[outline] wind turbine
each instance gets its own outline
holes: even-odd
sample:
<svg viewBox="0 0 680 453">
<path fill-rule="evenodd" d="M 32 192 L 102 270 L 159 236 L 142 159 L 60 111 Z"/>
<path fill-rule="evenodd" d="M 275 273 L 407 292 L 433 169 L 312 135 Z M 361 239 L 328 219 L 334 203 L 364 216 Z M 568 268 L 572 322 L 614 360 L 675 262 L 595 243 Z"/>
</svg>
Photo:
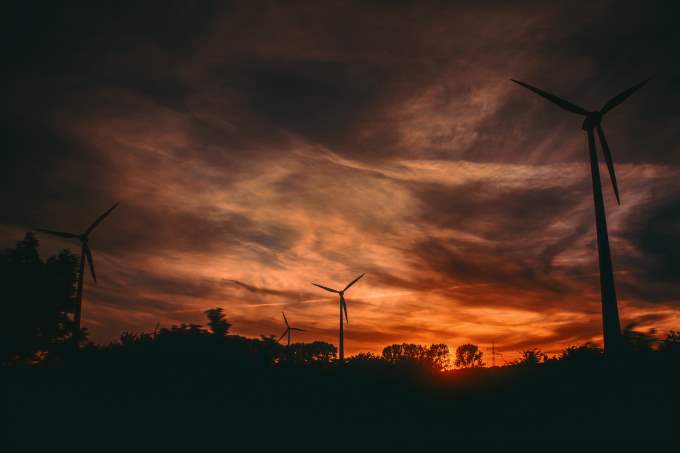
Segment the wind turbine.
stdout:
<svg viewBox="0 0 680 453">
<path fill-rule="evenodd" d="M 76 347 L 79 343 L 81 317 L 82 297 L 85 272 L 84 273 L 85 261 L 87 260 L 92 277 L 95 283 L 97 282 L 95 270 L 91 250 L 88 243 L 90 233 L 120 204 L 117 202 L 108 210 L 100 216 L 81 234 L 76 234 L 37 228 L 35 230 L 41 232 L 60 237 L 70 239 L 78 239 L 81 246 L 81 252 L 77 288 L 77 298 L 74 316 L 74 324 L 72 336 Z"/>
<path fill-rule="evenodd" d="M 492 367 L 495 367 L 496 365 L 496 360 L 495 362 L 496 356 L 503 356 L 503 354 L 497 351 L 495 347 L 495 342 L 492 342 L 491 350 L 492 358 Z"/>
<path fill-rule="evenodd" d="M 286 329 L 276 342 L 280 342 L 283 337 L 287 335 L 287 346 L 290 347 L 291 341 L 291 332 L 294 331 L 305 332 L 305 330 L 299 328 L 291 327 L 288 322 L 284 312 L 282 312 L 283 317 L 286 325 Z"/>
<path fill-rule="evenodd" d="M 339 338 L 339 352 L 340 362 L 343 363 L 344 361 L 344 343 L 343 320 L 343 310 L 344 312 L 345 320 L 348 325 L 347 305 L 344 297 L 344 293 L 353 285 L 366 274 L 362 274 L 351 282 L 342 290 L 338 290 L 332 289 L 312 282 L 312 284 L 327 291 L 339 294 L 340 311 Z"/>
<path fill-rule="evenodd" d="M 594 132 L 595 129 L 599 138 L 612 183 L 617 202 L 620 206 L 620 200 L 612 156 L 601 124 L 603 116 L 638 90 L 650 80 L 648 79 L 637 84 L 615 96 L 605 103 L 599 111 L 590 111 L 540 89 L 514 79 L 510 79 L 514 82 L 545 98 L 570 112 L 585 116 L 582 127 L 586 132 L 589 150 L 597 232 L 603 328 L 604 347 L 607 354 L 615 354 L 621 345 L 621 335 L 620 324 L 609 243 L 606 219 Z"/>
</svg>

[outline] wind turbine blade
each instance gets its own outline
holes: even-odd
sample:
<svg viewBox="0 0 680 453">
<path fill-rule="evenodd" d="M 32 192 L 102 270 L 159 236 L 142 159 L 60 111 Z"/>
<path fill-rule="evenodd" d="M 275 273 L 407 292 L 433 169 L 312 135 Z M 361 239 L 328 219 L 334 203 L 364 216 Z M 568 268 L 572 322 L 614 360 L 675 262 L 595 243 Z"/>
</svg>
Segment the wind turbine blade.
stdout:
<svg viewBox="0 0 680 453">
<path fill-rule="evenodd" d="M 92 256 L 91 251 L 87 243 L 84 243 L 83 246 L 86 258 L 87 262 L 88 260 L 90 270 L 95 283 L 97 282 L 95 270 Z"/>
<path fill-rule="evenodd" d="M 349 324 L 348 320 L 347 305 L 343 295 L 341 293 L 340 298 L 341 304 L 345 315 L 346 323 Z"/>
<path fill-rule="evenodd" d="M 514 79 L 510 79 L 514 82 L 547 99 L 556 104 L 562 108 L 573 113 L 584 115 L 588 115 L 590 113 L 585 109 L 574 104 L 549 93 L 525 83 Z"/>
<path fill-rule="evenodd" d="M 288 329 L 286 329 L 283 333 L 278 339 L 277 342 L 280 342 L 288 332 Z"/>
<path fill-rule="evenodd" d="M 86 235 L 90 233 L 93 229 L 103 221 L 105 217 L 107 217 L 119 204 L 119 202 L 117 202 L 108 210 L 103 214 L 87 229 L 85 233 Z"/>
<path fill-rule="evenodd" d="M 65 238 L 78 238 L 79 236 L 75 234 L 44 229 L 36 228 L 33 230 Z"/>
<path fill-rule="evenodd" d="M 614 165 L 611 153 L 606 140 L 604 132 L 601 126 L 599 124 L 596 128 L 602 146 L 605 159 L 608 168 L 617 202 L 620 206 L 620 200 L 616 177 L 615 172 Z"/>
<path fill-rule="evenodd" d="M 366 274 L 364 273 L 361 274 L 361 275 L 356 278 L 343 289 L 343 292 L 347 290 L 353 285 Z"/>
<path fill-rule="evenodd" d="M 306 332 L 306 330 L 299 328 L 291 328 L 291 330 L 296 331 L 302 332 Z"/>
<path fill-rule="evenodd" d="M 340 291 L 323 286 L 315 283 L 312 283 L 313 285 L 323 289 L 327 291 L 335 293 L 339 293 Z"/>
<path fill-rule="evenodd" d="M 284 312 L 282 312 L 283 317 L 286 325 L 288 327 L 290 327 Z"/>
<path fill-rule="evenodd" d="M 606 113 L 621 103 L 631 95 L 638 90 L 647 83 L 651 79 L 647 79 L 643 81 L 624 91 L 610 99 L 601 109 L 601 113 L 604 114 Z"/>
</svg>

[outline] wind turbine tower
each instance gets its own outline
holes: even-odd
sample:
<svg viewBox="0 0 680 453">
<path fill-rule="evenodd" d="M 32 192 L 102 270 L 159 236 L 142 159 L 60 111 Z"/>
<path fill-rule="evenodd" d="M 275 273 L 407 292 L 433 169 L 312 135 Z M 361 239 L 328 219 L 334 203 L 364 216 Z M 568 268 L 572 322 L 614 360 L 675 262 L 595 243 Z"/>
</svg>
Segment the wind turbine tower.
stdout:
<svg viewBox="0 0 680 453">
<path fill-rule="evenodd" d="M 327 291 L 339 294 L 340 313 L 339 324 L 339 355 L 340 363 L 344 363 L 344 340 L 343 317 L 343 311 L 345 319 L 348 325 L 347 305 L 344 296 L 345 292 L 360 279 L 366 274 L 361 274 L 352 281 L 342 290 L 336 290 L 319 284 L 313 283 L 312 284 Z"/>
<path fill-rule="evenodd" d="M 604 348 L 607 356 L 615 355 L 621 347 L 621 334 L 620 323 L 606 219 L 595 139 L 595 132 L 597 133 L 608 169 L 617 203 L 620 204 L 620 199 L 612 156 L 601 123 L 604 115 L 622 102 L 648 82 L 649 79 L 641 82 L 622 92 L 607 101 L 599 111 L 591 111 L 523 82 L 511 79 L 514 82 L 543 97 L 569 112 L 584 116 L 582 128 L 586 133 L 589 152 L 596 224 L 599 264 Z"/>
</svg>

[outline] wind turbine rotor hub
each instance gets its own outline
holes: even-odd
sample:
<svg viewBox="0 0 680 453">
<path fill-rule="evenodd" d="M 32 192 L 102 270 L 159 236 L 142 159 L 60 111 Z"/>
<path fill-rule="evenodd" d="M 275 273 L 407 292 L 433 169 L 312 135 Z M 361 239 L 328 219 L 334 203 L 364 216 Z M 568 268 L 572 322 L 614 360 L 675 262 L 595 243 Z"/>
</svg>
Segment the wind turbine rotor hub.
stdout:
<svg viewBox="0 0 680 453">
<path fill-rule="evenodd" d="M 583 130 L 591 130 L 595 128 L 601 124 L 602 118 L 603 116 L 601 112 L 597 111 L 598 112 L 590 112 L 586 117 L 583 122 L 582 127 Z"/>
</svg>

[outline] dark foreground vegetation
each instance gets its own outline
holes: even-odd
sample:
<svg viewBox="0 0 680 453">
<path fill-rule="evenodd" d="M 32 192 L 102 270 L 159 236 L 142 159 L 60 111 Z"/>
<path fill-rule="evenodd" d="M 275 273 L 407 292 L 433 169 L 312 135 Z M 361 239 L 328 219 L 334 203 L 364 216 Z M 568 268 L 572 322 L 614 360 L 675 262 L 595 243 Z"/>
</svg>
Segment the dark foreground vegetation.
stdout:
<svg viewBox="0 0 680 453">
<path fill-rule="evenodd" d="M 502 367 L 484 368 L 482 355 L 472 344 L 459 347 L 455 355 L 456 371 L 447 370 L 449 362 L 447 346 L 391 345 L 380 356 L 361 354 L 340 365 L 334 345 L 321 342 L 283 346 L 270 337 L 251 339 L 229 334 L 230 325 L 220 309 L 207 310 L 207 326 L 183 325 L 140 334 L 124 333 L 119 341 L 108 345 L 81 344 L 77 351 L 69 341 L 69 291 L 51 298 L 45 295 L 61 287 L 57 282 L 74 277 L 67 270 L 77 264 L 67 253 L 43 262 L 37 256 L 37 245 L 26 242 L 2 255 L 3 273 L 14 278 L 3 282 L 23 308 L 15 310 L 15 323 L 3 332 L 2 373 L 6 388 L 6 434 L 10 445 L 28 447 L 198 447 L 341 448 L 445 446 L 449 449 L 512 442 L 550 451 L 559 446 L 626 446 L 673 445 L 678 438 L 680 335 L 672 332 L 660 340 L 631 328 L 624 331 L 625 351 L 615 360 L 605 360 L 599 348 L 588 344 L 568 349 L 552 359 L 535 350 L 525 352 L 521 359 Z M 27 269 L 43 283 L 18 290 L 25 281 Z"/>
</svg>

